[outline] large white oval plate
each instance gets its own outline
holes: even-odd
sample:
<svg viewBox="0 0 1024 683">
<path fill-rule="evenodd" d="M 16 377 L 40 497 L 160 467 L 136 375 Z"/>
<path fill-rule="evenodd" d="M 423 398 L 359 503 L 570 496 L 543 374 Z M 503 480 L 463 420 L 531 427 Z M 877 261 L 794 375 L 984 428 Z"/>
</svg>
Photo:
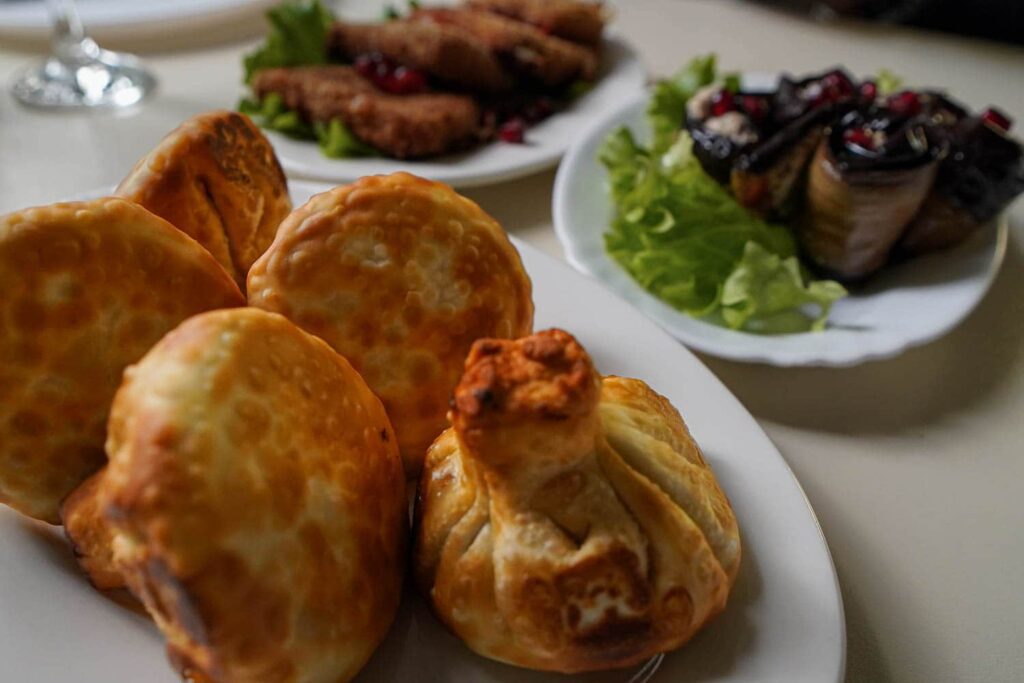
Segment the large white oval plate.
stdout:
<svg viewBox="0 0 1024 683">
<path fill-rule="evenodd" d="M 936 339 L 953 328 L 984 298 L 1002 262 L 1009 228 L 1005 216 L 958 247 L 942 253 L 928 255 L 882 271 L 866 285 L 834 305 L 828 327 L 824 332 L 767 336 L 738 332 L 700 321 L 675 309 L 642 288 L 604 251 L 603 235 L 612 218 L 612 206 L 606 190 L 606 172 L 597 159 L 598 149 L 608 133 L 622 124 L 632 128 L 643 141 L 650 134 L 644 115 L 648 97 L 641 96 L 613 110 L 582 133 L 558 169 L 553 196 L 553 218 L 556 232 L 573 267 L 594 277 L 629 300 L 682 342 L 705 353 L 734 360 L 761 362 L 782 366 L 844 366 L 894 356 L 911 347 Z"/>
<path fill-rule="evenodd" d="M 623 300 L 549 256 L 516 241 L 534 283 L 537 329 L 559 325 L 578 336 L 603 372 L 643 378 L 680 408 L 737 511 L 743 540 L 743 562 L 727 610 L 683 649 L 668 655 L 650 680 L 657 682 L 708 681 L 758 683 L 800 681 L 838 683 L 844 679 L 845 631 L 842 603 L 829 552 L 813 512 L 792 472 L 754 419 L 698 359 Z M 79 572 L 58 529 L 29 520 L 0 505 L 0 680 L 39 683 L 108 683 L 112 681 L 171 683 L 177 679 L 165 661 L 161 637 L 149 620 L 95 591 Z M 390 635 L 358 678 L 361 683 L 548 683 L 571 680 L 580 683 L 627 683 L 637 672 L 631 671 L 569 677 L 535 673 L 491 662 L 470 652 L 438 623 L 421 599 L 410 591 Z M 304 202 L 315 188 L 293 182 L 296 204 Z"/>
<path fill-rule="evenodd" d="M 324 157 L 313 142 L 296 140 L 272 131 L 267 133 L 288 176 L 340 183 L 349 182 L 366 175 L 389 173 L 402 170 L 461 188 L 483 185 L 518 178 L 556 165 L 582 128 L 624 101 L 631 100 L 643 91 L 646 78 L 645 69 L 637 54 L 626 42 L 616 38 L 606 40 L 600 76 L 593 89 L 578 99 L 567 109 L 528 129 L 525 144 L 491 143 L 466 152 L 429 160 L 407 161 L 383 158 L 332 159 Z"/>
</svg>

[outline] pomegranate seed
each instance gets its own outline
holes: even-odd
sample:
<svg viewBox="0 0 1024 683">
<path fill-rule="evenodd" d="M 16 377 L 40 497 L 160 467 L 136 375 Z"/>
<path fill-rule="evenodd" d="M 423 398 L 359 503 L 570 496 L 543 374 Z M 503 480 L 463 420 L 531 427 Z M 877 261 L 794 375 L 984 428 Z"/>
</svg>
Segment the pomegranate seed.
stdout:
<svg viewBox="0 0 1024 683">
<path fill-rule="evenodd" d="M 365 78 L 370 79 L 374 77 L 376 69 L 376 61 L 372 55 L 368 54 L 361 54 L 356 59 L 354 65 L 357 72 Z"/>
<path fill-rule="evenodd" d="M 761 120 L 768 115 L 769 107 L 766 99 L 758 96 L 750 95 L 744 95 L 741 100 L 743 108 L 750 118 L 756 121 Z"/>
<path fill-rule="evenodd" d="M 715 93 L 711 100 L 712 104 L 712 115 L 716 117 L 734 110 L 735 104 L 733 94 L 727 90 L 723 89 Z"/>
<path fill-rule="evenodd" d="M 878 92 L 876 83 L 872 81 L 864 81 L 860 87 L 860 94 L 865 100 L 873 101 L 877 98 Z"/>
<path fill-rule="evenodd" d="M 1013 124 L 1013 120 L 1003 112 L 998 109 L 990 107 L 983 111 L 980 117 L 983 122 L 992 126 L 1005 133 L 1009 131 Z"/>
<path fill-rule="evenodd" d="M 421 71 L 402 66 L 400 66 L 393 71 L 388 81 L 387 91 L 397 94 L 411 94 L 420 92 L 426 88 L 426 77 Z"/>
<path fill-rule="evenodd" d="M 548 117 L 553 111 L 553 101 L 547 97 L 540 97 L 525 105 L 523 109 L 523 118 L 529 122 L 538 122 Z"/>
<path fill-rule="evenodd" d="M 917 94 L 911 91 L 904 91 L 890 97 L 888 101 L 889 108 L 895 113 L 908 116 L 913 116 L 919 113 L 921 109 L 921 103 Z"/>
<path fill-rule="evenodd" d="M 498 132 L 499 139 L 507 143 L 520 144 L 524 142 L 525 136 L 526 125 L 523 119 L 517 117 L 508 120 L 501 125 Z"/>
<path fill-rule="evenodd" d="M 873 136 L 866 128 L 853 128 L 845 131 L 843 135 L 844 142 L 849 146 L 856 146 L 869 151 L 875 150 L 875 141 Z"/>
</svg>

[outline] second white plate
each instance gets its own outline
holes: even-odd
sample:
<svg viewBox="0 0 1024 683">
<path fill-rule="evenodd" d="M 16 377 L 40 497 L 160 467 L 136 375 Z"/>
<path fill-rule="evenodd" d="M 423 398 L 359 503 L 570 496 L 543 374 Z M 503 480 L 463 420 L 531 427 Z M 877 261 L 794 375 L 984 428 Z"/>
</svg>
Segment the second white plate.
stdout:
<svg viewBox="0 0 1024 683">
<path fill-rule="evenodd" d="M 911 347 L 936 339 L 955 327 L 984 297 L 1001 265 L 1009 232 L 1005 215 L 993 226 L 989 226 L 953 250 L 932 254 L 887 269 L 834 305 L 827 329 L 823 332 L 766 336 L 735 331 L 704 322 L 678 311 L 645 290 L 608 255 L 604 247 L 604 234 L 612 221 L 613 209 L 606 187 L 607 175 L 597 158 L 598 150 L 608 134 L 622 124 L 632 129 L 641 141 L 648 139 L 649 130 L 644 113 L 649 99 L 645 94 L 613 110 L 582 133 L 558 170 L 553 197 L 553 216 L 556 232 L 572 265 L 602 282 L 639 308 L 677 338 L 694 349 L 723 358 L 785 366 L 844 366 L 894 356 Z"/>
<path fill-rule="evenodd" d="M 525 144 L 491 143 L 466 152 L 429 160 L 411 161 L 383 158 L 332 159 L 323 156 L 317 145 L 311 142 L 293 139 L 272 131 L 267 132 L 283 167 L 289 176 L 339 183 L 351 182 L 365 175 L 384 174 L 402 170 L 461 188 L 483 185 L 518 178 L 556 165 L 583 127 L 592 121 L 602 117 L 604 112 L 643 92 L 646 76 L 644 67 L 635 51 L 624 41 L 611 37 L 605 44 L 601 74 L 594 87 L 565 110 L 528 129 Z"/>
</svg>

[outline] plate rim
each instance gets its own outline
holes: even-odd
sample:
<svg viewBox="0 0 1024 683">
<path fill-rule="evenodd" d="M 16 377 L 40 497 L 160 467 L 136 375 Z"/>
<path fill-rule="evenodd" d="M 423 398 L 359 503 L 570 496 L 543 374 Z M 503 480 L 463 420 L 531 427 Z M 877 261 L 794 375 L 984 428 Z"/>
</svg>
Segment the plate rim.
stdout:
<svg viewBox="0 0 1024 683">
<path fill-rule="evenodd" d="M 637 291 L 626 294 L 600 277 L 604 268 L 598 268 L 585 257 L 574 232 L 569 188 L 573 173 L 580 165 L 595 162 L 585 157 L 584 150 L 602 131 L 615 124 L 625 125 L 625 119 L 647 104 L 651 92 L 647 91 L 606 112 L 602 119 L 592 121 L 577 137 L 557 169 L 552 195 L 552 215 L 555 232 L 569 262 L 573 267 L 629 301 L 673 337 L 700 352 L 731 361 L 767 364 L 779 367 L 848 367 L 895 357 L 914 347 L 925 345 L 946 335 L 964 321 L 985 298 L 1001 269 L 1008 243 L 1009 231 L 1008 209 L 1004 209 L 993 222 L 996 233 L 988 266 L 973 303 L 925 335 L 901 336 L 898 343 L 861 347 L 857 353 L 844 352 L 841 348 L 834 352 L 773 350 L 755 351 L 710 343 L 662 320 L 663 313 L 653 310 L 654 305 L 668 306 L 634 282 Z M 714 328 L 718 332 L 765 339 L 773 337 L 722 328 L 670 308 L 670 313 L 682 326 L 693 325 Z M 620 269 L 602 250 L 603 266 Z M 790 335 L 775 335 L 776 339 L 814 333 L 807 332 Z M 754 72 L 756 78 L 769 77 L 774 75 Z"/>
</svg>

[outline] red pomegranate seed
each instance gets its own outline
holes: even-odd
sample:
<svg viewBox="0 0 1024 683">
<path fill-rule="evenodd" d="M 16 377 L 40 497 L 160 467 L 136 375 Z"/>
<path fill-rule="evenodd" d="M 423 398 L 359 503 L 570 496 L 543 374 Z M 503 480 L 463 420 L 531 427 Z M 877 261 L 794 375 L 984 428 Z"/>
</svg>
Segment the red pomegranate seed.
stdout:
<svg viewBox="0 0 1024 683">
<path fill-rule="evenodd" d="M 1001 110 L 991 107 L 983 111 L 980 116 L 982 121 L 992 126 L 1005 133 L 1009 131 L 1013 124 L 1013 120 Z"/>
<path fill-rule="evenodd" d="M 526 126 L 524 120 L 518 117 L 510 119 L 502 124 L 499 129 L 498 135 L 501 140 L 507 143 L 520 144 L 524 142 Z"/>
<path fill-rule="evenodd" d="M 420 71 L 402 66 L 398 66 L 393 72 L 388 80 L 388 91 L 397 94 L 411 94 L 419 92 L 425 89 L 427 84 L 425 75 Z"/>
<path fill-rule="evenodd" d="M 921 109 L 921 103 L 917 94 L 911 91 L 904 91 L 890 97 L 888 101 L 889 108 L 895 113 L 908 116 L 912 116 L 918 114 Z"/>
<path fill-rule="evenodd" d="M 722 88 L 712 96 L 712 115 L 716 117 L 734 110 L 735 106 L 734 98 L 731 92 Z"/>
<path fill-rule="evenodd" d="M 756 121 L 760 120 L 766 117 L 768 113 L 769 107 L 766 99 L 758 96 L 750 95 L 746 95 L 741 98 L 742 107 L 750 118 Z"/>
<path fill-rule="evenodd" d="M 866 150 L 871 151 L 875 150 L 875 142 L 874 138 L 870 132 L 864 128 L 853 128 L 845 131 L 843 135 L 844 142 L 848 145 L 854 145 Z"/>
<path fill-rule="evenodd" d="M 372 55 L 368 54 L 361 54 L 356 59 L 354 65 L 357 72 L 366 79 L 373 79 L 376 71 L 376 61 Z"/>
<path fill-rule="evenodd" d="M 876 99 L 878 94 L 878 91 L 876 83 L 872 81 L 864 81 L 860 87 L 860 95 L 866 100 L 872 101 Z"/>
</svg>

